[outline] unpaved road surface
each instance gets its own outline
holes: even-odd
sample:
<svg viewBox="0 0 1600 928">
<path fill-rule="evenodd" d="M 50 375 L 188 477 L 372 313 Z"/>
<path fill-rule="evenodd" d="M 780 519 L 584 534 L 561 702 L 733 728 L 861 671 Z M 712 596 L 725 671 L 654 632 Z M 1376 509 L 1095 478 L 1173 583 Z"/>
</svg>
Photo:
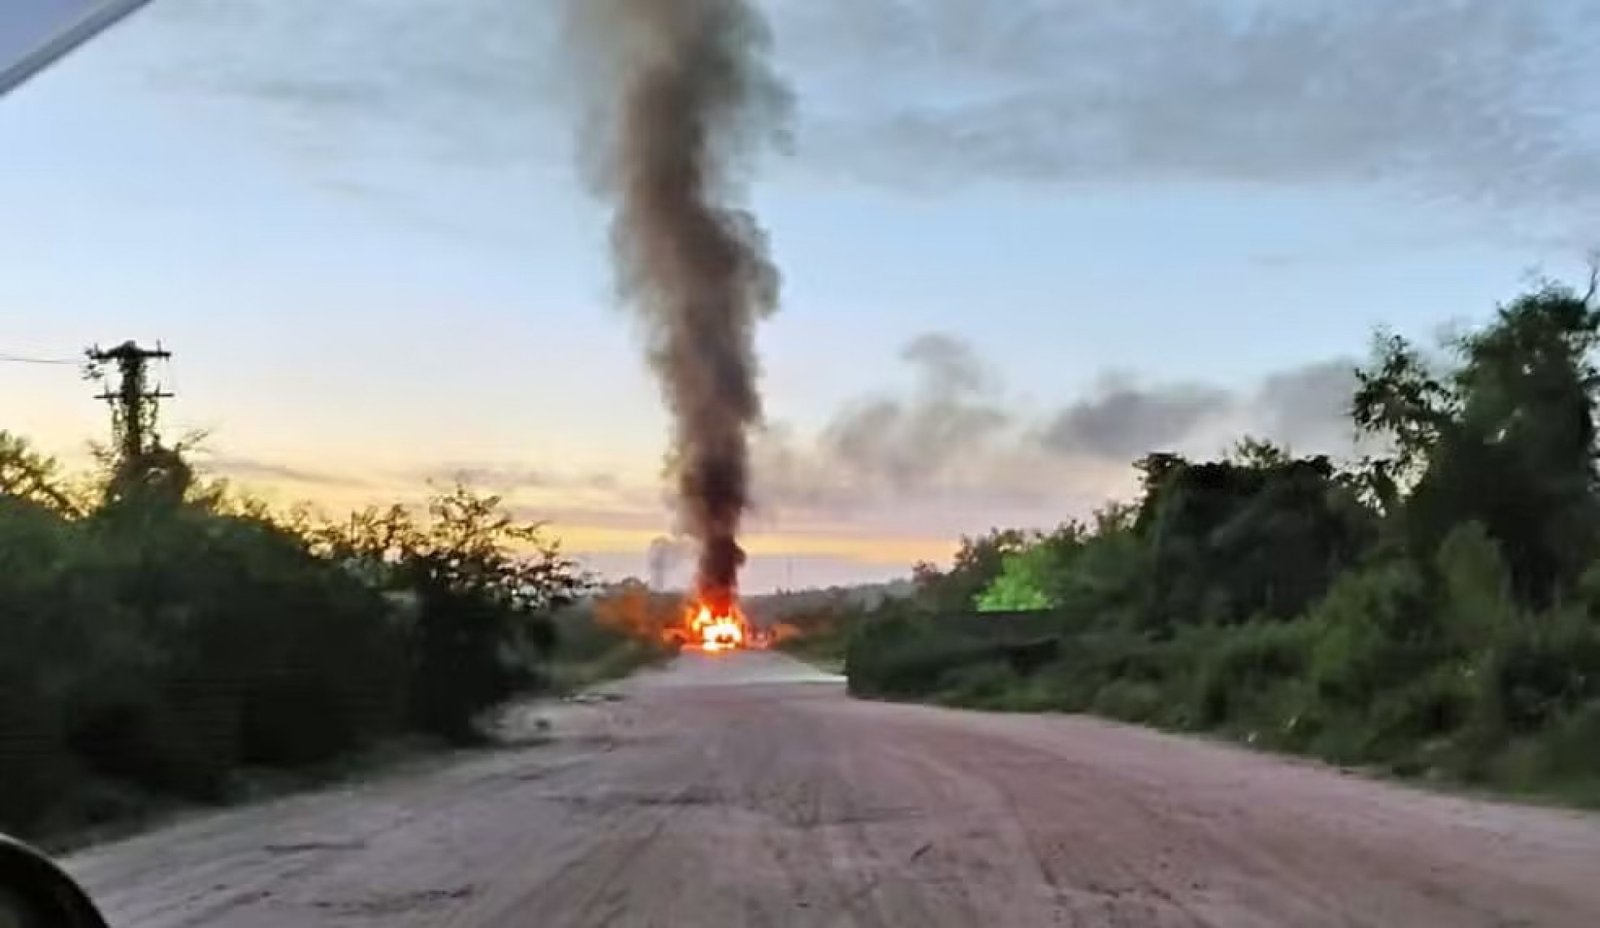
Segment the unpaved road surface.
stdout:
<svg viewBox="0 0 1600 928">
<path fill-rule="evenodd" d="M 115 928 L 386 926 L 908 926 L 1401 926 L 1600 926 L 1600 817 L 1427 794 L 1236 749 L 1078 718 L 989 715 L 851 701 L 839 685 L 775 653 L 695 656 L 621 684 L 619 701 L 545 709 L 552 741 L 429 764 L 345 790 L 303 796 L 210 816 L 75 856 L 67 864 L 103 904 Z"/>
</svg>

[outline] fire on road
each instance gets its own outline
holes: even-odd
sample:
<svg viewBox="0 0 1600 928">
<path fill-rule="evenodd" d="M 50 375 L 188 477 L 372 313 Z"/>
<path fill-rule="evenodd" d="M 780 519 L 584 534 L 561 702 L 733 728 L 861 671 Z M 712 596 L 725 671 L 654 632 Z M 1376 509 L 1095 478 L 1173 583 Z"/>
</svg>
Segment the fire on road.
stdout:
<svg viewBox="0 0 1600 928">
<path fill-rule="evenodd" d="M 698 642 L 703 650 L 711 652 L 741 648 L 746 644 L 748 637 L 746 620 L 736 604 L 732 604 L 724 611 L 718 611 L 710 603 L 702 602 L 690 607 L 687 621 L 690 641 Z"/>
</svg>

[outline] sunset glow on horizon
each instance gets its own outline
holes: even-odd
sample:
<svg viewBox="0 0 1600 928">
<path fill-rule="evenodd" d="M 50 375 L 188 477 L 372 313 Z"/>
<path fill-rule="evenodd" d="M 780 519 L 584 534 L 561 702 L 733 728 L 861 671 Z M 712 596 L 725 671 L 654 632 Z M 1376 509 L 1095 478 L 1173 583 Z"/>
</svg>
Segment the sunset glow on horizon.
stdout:
<svg viewBox="0 0 1600 928">
<path fill-rule="evenodd" d="M 784 280 L 781 309 L 757 333 L 765 423 L 752 448 L 754 510 L 745 523 L 753 589 L 904 577 L 917 560 L 947 560 L 961 536 L 1006 526 L 1050 528 L 1134 491 L 1133 459 L 1154 449 L 1214 456 L 1239 434 L 1259 434 L 1306 452 L 1349 453 L 1349 374 L 1378 324 L 1426 341 L 1444 320 L 1483 317 L 1536 271 L 1570 279 L 1582 274 L 1600 126 L 1551 119 L 1527 103 L 1547 68 L 1587 75 L 1592 57 L 1552 7 L 1503 12 L 1525 26 L 1514 49 L 1487 17 L 1438 15 L 1373 45 L 1355 28 L 1328 31 L 1330 47 L 1294 45 L 1323 33 L 1193 11 L 1192 36 L 1090 10 L 1073 19 L 1073 67 L 1100 80 L 1068 81 L 1061 58 L 990 53 L 1021 35 L 1059 30 L 1061 18 L 1037 14 L 1036 29 L 967 33 L 935 3 L 888 24 L 870 4 L 769 4 L 779 68 L 795 85 L 796 144 L 749 189 Z M 315 5 L 293 0 L 239 0 L 239 17 L 159 1 L 0 104 L 0 255 L 0 355 L 56 361 L 130 338 L 171 348 L 164 435 L 206 431 L 201 467 L 284 505 L 303 499 L 330 511 L 424 499 L 429 484 L 465 474 L 611 576 L 647 575 L 649 546 L 674 528 L 661 471 L 671 431 L 633 319 L 618 309 L 604 209 L 583 173 L 570 74 L 551 65 L 561 32 L 542 5 L 500 3 Z M 106 430 L 106 411 L 71 365 L 0 364 L 0 390 L 20 398 L 1 426 L 74 463 Z M 1519 64 L 1494 83 L 1455 81 L 1451 56 L 1415 57 L 1415 46 L 1477 48 Z M 1364 80 L 1304 87 L 1282 65 L 1324 52 L 1362 56 Z M 1428 87 L 1443 103 L 1369 121 L 1397 103 L 1372 87 Z M 1318 1 L 1295 15 L 1336 25 L 1346 6 Z M 954 99 L 941 75 L 957 75 L 995 94 Z M 1192 137 L 1170 138 L 1171 113 L 1194 113 Z M 1149 55 L 1118 54 L 1130 30 L 1143 30 Z M 1131 88 L 1111 111 L 1089 85 Z M 970 127 L 992 127 L 1005 144 L 979 144 Z M 1270 60 L 1237 52 L 1267 46 L 1286 50 Z M 1009 106 L 1031 100 L 1040 120 Z"/>
</svg>

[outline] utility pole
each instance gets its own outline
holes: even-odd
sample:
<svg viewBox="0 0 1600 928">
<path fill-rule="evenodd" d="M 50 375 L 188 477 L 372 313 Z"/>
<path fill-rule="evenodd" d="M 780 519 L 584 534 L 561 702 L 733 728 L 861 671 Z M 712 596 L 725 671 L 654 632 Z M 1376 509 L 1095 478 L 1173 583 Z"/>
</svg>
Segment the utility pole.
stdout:
<svg viewBox="0 0 1600 928">
<path fill-rule="evenodd" d="M 112 407 L 114 442 L 122 462 L 140 461 L 157 441 L 156 428 L 159 401 L 174 396 L 152 384 L 149 375 L 149 361 L 170 359 L 171 353 L 158 346 L 154 349 L 142 348 L 131 340 L 109 350 L 103 350 L 96 346 L 88 350 L 90 378 L 100 379 L 104 365 L 116 365 L 120 380 L 114 389 L 109 387 L 96 397 L 107 402 Z"/>
</svg>

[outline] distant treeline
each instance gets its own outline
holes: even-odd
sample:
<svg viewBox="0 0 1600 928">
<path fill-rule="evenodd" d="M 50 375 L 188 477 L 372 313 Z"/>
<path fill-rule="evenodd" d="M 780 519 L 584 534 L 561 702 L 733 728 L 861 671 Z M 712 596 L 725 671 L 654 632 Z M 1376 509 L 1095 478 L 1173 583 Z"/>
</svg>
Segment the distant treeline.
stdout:
<svg viewBox="0 0 1600 928">
<path fill-rule="evenodd" d="M 919 568 L 915 596 L 876 609 L 837 612 L 817 620 L 848 645 L 849 685 L 860 695 L 928 699 L 993 708 L 1088 711 L 1180 729 L 1224 731 L 1258 744 L 1399 771 L 1514 788 L 1549 789 L 1600 802 L 1600 495 L 1595 422 L 1600 318 L 1592 294 L 1548 284 L 1503 306 L 1487 324 L 1428 353 L 1399 337 L 1382 333 L 1349 401 L 1352 426 L 1385 452 L 1341 465 L 1247 438 L 1224 460 L 1196 461 L 1160 452 L 1137 461 L 1143 488 L 1137 499 L 1048 533 L 1001 531 L 965 541 L 951 569 Z M 1031 609 L 1053 617 L 1054 656 L 1024 666 L 980 636 L 936 616 L 995 609 Z"/>
</svg>

